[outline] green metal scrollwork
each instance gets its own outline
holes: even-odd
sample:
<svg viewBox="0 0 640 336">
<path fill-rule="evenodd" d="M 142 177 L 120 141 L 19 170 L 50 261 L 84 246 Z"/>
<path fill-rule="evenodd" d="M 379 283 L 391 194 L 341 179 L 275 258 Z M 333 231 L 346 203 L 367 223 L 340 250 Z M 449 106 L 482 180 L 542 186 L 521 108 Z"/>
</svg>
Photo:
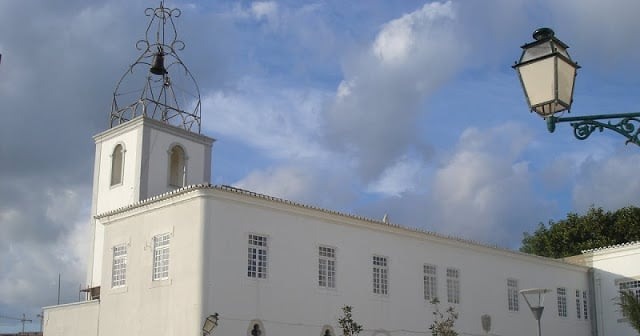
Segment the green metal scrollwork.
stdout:
<svg viewBox="0 0 640 336">
<path fill-rule="evenodd" d="M 546 118 L 548 131 L 554 133 L 556 123 L 569 122 L 574 130 L 574 136 L 580 140 L 586 140 L 593 132 L 597 130 L 601 132 L 605 129 L 611 130 L 627 138 L 626 144 L 631 143 L 640 146 L 640 141 L 639 137 L 640 129 L 640 113 L 620 113 L 622 114 L 601 115 L 570 117 L 557 117 L 551 116 Z M 605 123 L 599 120 L 620 119 L 616 122 L 608 121 Z"/>
</svg>

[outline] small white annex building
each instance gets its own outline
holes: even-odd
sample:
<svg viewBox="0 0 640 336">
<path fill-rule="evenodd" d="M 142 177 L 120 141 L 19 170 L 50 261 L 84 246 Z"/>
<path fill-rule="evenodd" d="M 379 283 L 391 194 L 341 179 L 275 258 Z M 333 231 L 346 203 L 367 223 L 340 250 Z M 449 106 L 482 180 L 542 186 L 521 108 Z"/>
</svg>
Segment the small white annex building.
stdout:
<svg viewBox="0 0 640 336">
<path fill-rule="evenodd" d="M 96 145 L 91 218 L 93 243 L 87 273 L 87 301 L 44 308 L 44 336 L 184 336 L 201 336 L 204 318 L 218 312 L 219 322 L 212 334 L 260 336 L 322 336 L 341 335 L 337 321 L 344 305 L 354 306 L 354 319 L 364 326 L 363 336 L 405 336 L 428 335 L 434 307 L 429 301 L 438 297 L 442 309 L 452 306 L 460 314 L 455 329 L 462 335 L 522 336 L 536 334 L 536 322 L 518 290 L 543 287 L 552 290 L 547 294 L 542 322 L 543 335 L 584 336 L 630 336 L 634 334 L 615 307 L 618 288 L 640 291 L 640 243 L 592 251 L 560 261 L 497 248 L 379 221 L 331 211 L 226 186 L 211 186 L 211 151 L 214 140 L 200 133 L 199 100 L 193 113 L 167 103 L 172 83 L 163 59 L 176 56 L 169 42 L 159 41 L 149 46 L 128 72 L 141 63 L 152 65 L 143 93 L 160 90 L 142 97 L 123 107 L 116 102 L 117 89 L 111 116 L 111 128 L 93 137 Z M 175 13 L 161 6 L 155 10 L 154 18 Z"/>
</svg>

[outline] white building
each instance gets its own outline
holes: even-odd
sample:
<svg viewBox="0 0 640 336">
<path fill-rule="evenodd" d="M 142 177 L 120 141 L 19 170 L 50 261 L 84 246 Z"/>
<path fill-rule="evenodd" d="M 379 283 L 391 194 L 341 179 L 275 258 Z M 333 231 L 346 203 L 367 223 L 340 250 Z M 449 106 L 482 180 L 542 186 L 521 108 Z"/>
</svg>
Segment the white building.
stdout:
<svg viewBox="0 0 640 336">
<path fill-rule="evenodd" d="M 44 310 L 44 332 L 45 336 L 201 335 L 204 318 L 217 312 L 221 315 L 214 335 L 290 336 L 341 335 L 337 321 L 345 304 L 354 307 L 354 319 L 365 327 L 362 336 L 399 336 L 430 335 L 428 328 L 433 319 L 432 299 L 439 298 L 442 311 L 451 306 L 460 314 L 455 328 L 462 335 L 520 336 L 536 334 L 536 322 L 518 291 L 527 288 L 550 288 L 542 321 L 543 334 L 570 336 L 618 336 L 633 335 L 614 303 L 619 288 L 632 289 L 640 295 L 640 243 L 593 251 L 564 260 L 543 258 L 404 227 L 389 223 L 321 209 L 230 187 L 210 185 L 212 139 L 200 134 L 200 97 L 191 113 L 177 105 L 169 73 L 191 76 L 172 46 L 159 31 L 156 43 L 139 44 L 147 48 L 121 79 L 114 94 L 110 128 L 94 137 L 96 147 L 91 215 L 92 243 L 87 275 L 88 301 L 48 307 Z M 134 101 L 124 101 L 127 74 L 143 74 L 144 90 Z M 162 4 L 152 12 L 150 26 L 163 31 L 168 18 L 178 12 L 164 8 Z M 149 71 L 133 71 L 140 64 L 152 67 Z M 186 71 L 172 71 L 174 65 Z"/>
<path fill-rule="evenodd" d="M 362 335 L 427 335 L 433 309 L 429 299 L 439 297 L 443 309 L 451 305 L 461 314 L 455 328 L 463 335 L 484 335 L 480 316 L 491 316 L 490 335 L 535 335 L 536 323 L 518 290 L 532 287 L 549 288 L 541 326 L 545 335 L 633 335 L 612 301 L 623 282 L 639 288 L 640 243 L 594 251 L 562 261 L 515 252 L 296 203 L 225 186 L 209 185 L 212 139 L 141 115 L 95 136 L 96 150 L 93 201 L 94 245 L 87 278 L 94 300 L 45 308 L 44 335 L 200 335 L 204 318 L 217 311 L 221 317 L 215 333 L 222 335 L 251 335 L 255 327 L 264 335 L 316 335 L 339 335 L 337 320 L 344 305 L 354 306 L 354 319 L 365 326 Z"/>
</svg>

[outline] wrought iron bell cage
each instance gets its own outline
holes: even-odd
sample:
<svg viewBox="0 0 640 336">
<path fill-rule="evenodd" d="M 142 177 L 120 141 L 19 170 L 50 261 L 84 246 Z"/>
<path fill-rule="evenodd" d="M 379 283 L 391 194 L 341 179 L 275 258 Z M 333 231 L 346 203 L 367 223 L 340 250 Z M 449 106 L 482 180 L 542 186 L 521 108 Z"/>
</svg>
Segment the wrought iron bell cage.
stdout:
<svg viewBox="0 0 640 336">
<path fill-rule="evenodd" d="M 179 39 L 174 19 L 180 17 L 181 13 L 179 9 L 169 9 L 161 2 L 158 8 L 149 8 L 145 9 L 145 15 L 150 18 L 145 34 L 145 39 L 139 40 L 136 44 L 136 48 L 142 52 L 121 77 L 114 90 L 110 118 L 110 127 L 114 127 L 142 115 L 193 132 L 201 133 L 201 99 L 198 85 L 192 74 L 176 52 L 185 49 L 185 43 Z"/>
</svg>

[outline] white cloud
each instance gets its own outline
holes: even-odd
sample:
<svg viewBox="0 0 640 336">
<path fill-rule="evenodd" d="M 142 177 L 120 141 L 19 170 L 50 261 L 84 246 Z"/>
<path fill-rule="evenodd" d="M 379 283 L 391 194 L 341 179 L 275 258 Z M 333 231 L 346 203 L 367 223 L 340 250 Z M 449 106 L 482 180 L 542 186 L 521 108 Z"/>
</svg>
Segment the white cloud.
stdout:
<svg viewBox="0 0 640 336">
<path fill-rule="evenodd" d="M 415 52 L 418 45 L 423 43 L 423 39 L 422 33 L 431 29 L 433 25 L 437 25 L 440 21 L 447 20 L 455 20 L 455 14 L 451 2 L 442 3 L 438 2 L 432 2 L 424 5 L 420 10 L 407 14 L 384 25 L 373 44 L 372 48 L 374 53 L 379 59 L 385 63 L 394 64 L 401 64 L 406 61 L 412 52 Z"/>
<path fill-rule="evenodd" d="M 401 197 L 403 193 L 410 192 L 420 191 L 424 192 L 424 184 L 426 176 L 426 168 L 423 161 L 407 156 L 406 156 L 391 165 L 382 173 L 380 178 L 367 186 L 367 191 L 394 197 Z"/>
<path fill-rule="evenodd" d="M 276 169 L 270 169 L 263 171 L 254 171 L 233 185 L 237 187 L 254 191 L 281 198 L 297 200 L 306 198 L 306 194 L 314 188 L 311 188 L 313 181 L 312 177 L 302 169 L 289 166 Z"/>
<path fill-rule="evenodd" d="M 435 174 L 430 199 L 431 219 L 434 230 L 488 242 L 499 242 L 503 244 L 511 237 L 520 233 L 526 225 L 531 225 L 524 219 L 540 217 L 544 212 L 538 211 L 546 206 L 545 202 L 538 199 L 532 189 L 532 176 L 527 162 L 522 159 L 523 151 L 532 140 L 524 129 L 516 125 L 508 124 L 488 129 L 468 129 L 461 136 L 457 148 L 451 157 Z"/>
<path fill-rule="evenodd" d="M 329 143 L 335 148 L 355 157 L 359 164 L 359 171 L 367 183 L 379 178 L 381 173 L 409 151 L 412 146 L 422 147 L 418 135 L 417 119 L 425 112 L 420 105 L 432 91 L 456 72 L 465 54 L 464 38 L 456 34 L 455 7 L 451 2 L 434 2 L 390 22 L 383 26 L 370 46 L 345 62 L 343 79 L 337 88 L 334 100 L 327 111 L 326 134 Z"/>
<path fill-rule="evenodd" d="M 326 151 L 318 142 L 318 138 L 321 124 L 320 113 L 326 97 L 325 93 L 317 90 L 274 87 L 264 81 L 247 78 L 239 82 L 235 90 L 217 91 L 205 95 L 202 102 L 203 110 L 210 111 L 205 121 L 204 128 L 228 138 L 235 139 L 262 150 L 270 157 L 293 159 L 299 158 L 320 157 L 327 155 Z"/>
<path fill-rule="evenodd" d="M 591 205 L 600 206 L 606 209 L 612 210 L 631 205 L 640 206 L 640 180 L 637 173 L 640 162 L 640 155 L 636 153 L 638 148 L 625 149 L 608 157 L 600 159 L 590 159 L 585 161 L 580 165 L 573 191 L 573 197 L 574 207 L 580 212 L 586 211 Z"/>
<path fill-rule="evenodd" d="M 12 306 L 27 309 L 55 304 L 58 274 L 62 276 L 62 301 L 68 302 L 78 297 L 77 287 L 85 282 L 86 258 L 89 248 L 88 244 L 89 226 L 89 202 L 82 198 L 88 191 L 82 187 L 70 187 L 53 190 L 33 188 L 34 191 L 27 191 L 33 186 L 27 185 L 22 193 L 36 192 L 41 194 L 35 196 L 39 206 L 45 209 L 45 216 L 40 218 L 37 211 L 27 214 L 16 216 L 16 208 L 0 209 L 0 226 L 7 228 L 21 226 L 20 231 L 7 232 L 11 236 L 0 239 L 0 253 L 4 271 L 0 275 L 0 306 Z M 47 234 L 53 229 L 54 234 Z"/>
<path fill-rule="evenodd" d="M 277 19 L 278 11 L 278 4 L 273 1 L 258 1 L 252 3 L 250 10 L 254 17 L 259 20 L 265 17 L 269 21 L 273 22 Z"/>
</svg>

